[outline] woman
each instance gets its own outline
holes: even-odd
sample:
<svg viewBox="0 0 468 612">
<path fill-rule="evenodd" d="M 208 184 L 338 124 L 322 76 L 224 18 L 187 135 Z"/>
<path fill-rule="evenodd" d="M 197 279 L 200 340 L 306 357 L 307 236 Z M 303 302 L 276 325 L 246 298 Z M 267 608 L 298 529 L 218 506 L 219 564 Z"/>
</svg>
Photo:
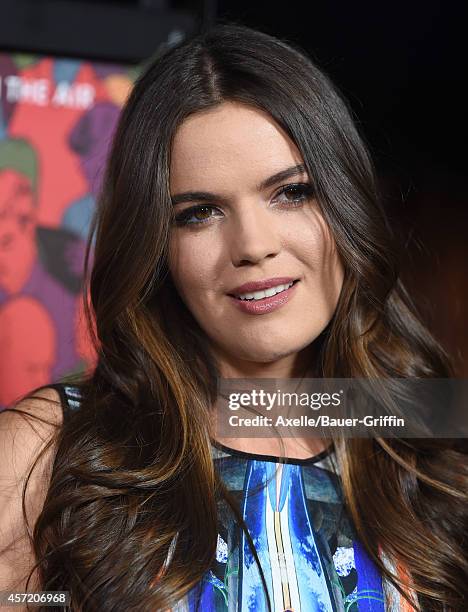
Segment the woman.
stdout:
<svg viewBox="0 0 468 612">
<path fill-rule="evenodd" d="M 316 439 L 286 440 L 280 447 L 275 439 L 216 440 L 212 429 L 218 377 L 265 378 L 327 377 L 442 378 L 454 375 L 448 357 L 420 322 L 399 279 L 393 239 L 380 203 L 371 160 L 340 95 L 322 72 L 296 48 L 262 33 L 237 25 L 220 25 L 155 57 L 137 81 L 119 120 L 93 230 L 95 247 L 89 285 L 99 362 L 93 373 L 74 384 L 49 386 L 17 405 L 33 418 L 47 416 L 51 426 L 36 435 L 48 442 L 36 471 L 47 470 L 48 488 L 40 496 L 40 476 L 35 476 L 28 506 L 36 523 L 31 544 L 38 566 L 30 572 L 43 590 L 69 590 L 74 610 L 342 610 L 465 610 L 468 593 L 466 542 L 468 466 L 460 443 L 455 440 Z M 10 410 L 3 429 L 16 432 L 20 441 L 33 439 L 17 423 Z M 13 457 L 27 447 L 4 434 L 6 448 Z M 263 280 L 279 297 L 258 293 L 265 285 L 244 285 Z M 15 516 L 2 530 L 18 525 L 21 505 L 17 499 Z M 58 391 L 67 418 L 61 423 Z M 13 480 L 10 460 L 2 471 Z M 20 463 L 25 471 L 32 453 Z"/>
</svg>

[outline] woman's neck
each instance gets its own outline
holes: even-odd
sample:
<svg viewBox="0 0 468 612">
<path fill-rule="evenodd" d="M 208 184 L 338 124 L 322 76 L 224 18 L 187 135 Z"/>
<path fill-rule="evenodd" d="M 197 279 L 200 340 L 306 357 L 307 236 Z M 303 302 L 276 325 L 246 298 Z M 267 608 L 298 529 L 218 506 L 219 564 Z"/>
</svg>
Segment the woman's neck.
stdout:
<svg viewBox="0 0 468 612">
<path fill-rule="evenodd" d="M 223 359 L 216 355 L 219 370 L 221 378 L 230 379 L 254 379 L 269 378 L 289 380 L 317 377 L 319 345 L 316 341 L 294 355 L 289 355 L 280 360 L 268 363 L 242 362 L 231 358 Z M 330 445 L 331 439 L 306 437 L 285 437 L 281 440 L 277 437 L 233 437 L 219 436 L 216 426 L 217 416 L 217 407 L 214 407 L 212 438 L 229 448 L 245 452 L 279 457 L 281 456 L 293 459 L 305 459 L 320 453 Z M 254 380 L 252 386 L 256 386 Z M 284 449 L 280 443 L 284 443 Z"/>
</svg>

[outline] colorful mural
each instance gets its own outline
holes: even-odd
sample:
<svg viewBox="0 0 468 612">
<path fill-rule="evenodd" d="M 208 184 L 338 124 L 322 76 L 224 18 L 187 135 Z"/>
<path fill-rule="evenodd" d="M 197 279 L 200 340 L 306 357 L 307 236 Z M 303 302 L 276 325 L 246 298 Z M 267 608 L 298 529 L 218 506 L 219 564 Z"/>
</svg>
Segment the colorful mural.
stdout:
<svg viewBox="0 0 468 612">
<path fill-rule="evenodd" d="M 92 367 L 95 358 L 84 323 L 81 294 L 85 246 L 91 219 L 102 180 L 106 157 L 121 108 L 130 90 L 137 72 L 136 67 L 32 55 L 0 53 L 0 347 L 0 408 L 4 408 L 32 388 Z"/>
</svg>

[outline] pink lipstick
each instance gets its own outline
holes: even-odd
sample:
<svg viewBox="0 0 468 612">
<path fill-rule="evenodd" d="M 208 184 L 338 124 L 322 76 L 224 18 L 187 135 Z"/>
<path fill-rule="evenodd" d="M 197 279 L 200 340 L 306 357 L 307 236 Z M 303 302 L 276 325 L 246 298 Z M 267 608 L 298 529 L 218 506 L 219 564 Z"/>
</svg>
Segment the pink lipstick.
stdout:
<svg viewBox="0 0 468 612">
<path fill-rule="evenodd" d="M 238 287 L 234 291 L 238 294 L 252 293 L 280 285 L 285 285 L 294 282 L 289 288 L 285 289 L 274 295 L 265 297 L 260 299 L 241 299 L 234 295 L 228 294 L 229 297 L 238 308 L 242 311 L 249 314 L 266 314 L 281 307 L 289 301 L 294 295 L 299 280 L 288 277 L 279 277 L 265 281 L 260 281 L 256 283 L 247 283 Z"/>
</svg>

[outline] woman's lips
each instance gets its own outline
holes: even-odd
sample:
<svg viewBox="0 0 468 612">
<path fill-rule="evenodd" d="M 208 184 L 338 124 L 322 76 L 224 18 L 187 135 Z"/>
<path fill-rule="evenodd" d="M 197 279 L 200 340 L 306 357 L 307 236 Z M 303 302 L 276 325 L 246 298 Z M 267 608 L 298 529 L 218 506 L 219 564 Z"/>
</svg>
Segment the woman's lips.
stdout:
<svg viewBox="0 0 468 612">
<path fill-rule="evenodd" d="M 233 296 L 228 296 L 230 300 L 232 300 L 235 306 L 245 313 L 259 315 L 268 313 L 279 308 L 288 302 L 293 296 L 299 281 L 297 279 L 291 287 L 272 296 L 263 298 L 259 300 L 242 300 Z"/>
</svg>

